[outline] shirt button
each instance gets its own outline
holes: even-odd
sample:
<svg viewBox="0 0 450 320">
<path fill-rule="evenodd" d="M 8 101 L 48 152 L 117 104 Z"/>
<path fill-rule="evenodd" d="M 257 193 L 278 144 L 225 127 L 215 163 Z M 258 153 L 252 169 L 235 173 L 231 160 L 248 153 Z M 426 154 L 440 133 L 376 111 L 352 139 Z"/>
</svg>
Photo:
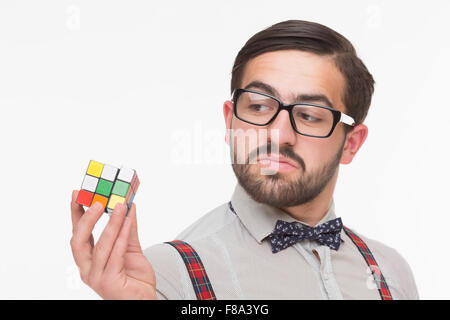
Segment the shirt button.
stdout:
<svg viewBox="0 0 450 320">
<path fill-rule="evenodd" d="M 329 276 L 328 273 L 324 273 L 323 275 L 323 279 L 326 281 L 329 280 Z"/>
</svg>

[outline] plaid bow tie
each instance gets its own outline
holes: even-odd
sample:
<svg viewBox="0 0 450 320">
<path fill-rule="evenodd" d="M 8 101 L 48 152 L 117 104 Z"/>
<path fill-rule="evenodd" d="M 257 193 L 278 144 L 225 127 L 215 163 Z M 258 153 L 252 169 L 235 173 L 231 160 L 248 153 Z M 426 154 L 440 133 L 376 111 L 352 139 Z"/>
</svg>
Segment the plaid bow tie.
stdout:
<svg viewBox="0 0 450 320">
<path fill-rule="evenodd" d="M 343 227 L 341 218 L 336 218 L 314 227 L 305 226 L 297 222 L 288 222 L 280 220 L 277 220 L 274 231 L 269 235 L 269 239 L 272 246 L 272 252 L 276 253 L 304 239 L 315 240 L 321 244 L 329 246 L 332 250 L 338 250 L 341 242 L 340 233 Z"/>
</svg>

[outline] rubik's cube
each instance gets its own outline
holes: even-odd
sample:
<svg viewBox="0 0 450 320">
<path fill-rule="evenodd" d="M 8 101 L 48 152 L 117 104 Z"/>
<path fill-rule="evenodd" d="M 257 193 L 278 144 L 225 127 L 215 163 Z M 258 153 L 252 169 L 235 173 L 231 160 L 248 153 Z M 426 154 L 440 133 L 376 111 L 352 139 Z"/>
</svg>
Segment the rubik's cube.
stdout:
<svg viewBox="0 0 450 320">
<path fill-rule="evenodd" d="M 117 203 L 126 204 L 128 209 L 130 208 L 140 183 L 135 170 L 122 167 L 120 169 L 110 165 L 104 164 L 91 160 L 88 167 L 80 190 L 78 195 L 77 202 L 85 207 L 89 207 L 97 202 L 102 203 L 107 213 L 111 213 Z"/>
</svg>

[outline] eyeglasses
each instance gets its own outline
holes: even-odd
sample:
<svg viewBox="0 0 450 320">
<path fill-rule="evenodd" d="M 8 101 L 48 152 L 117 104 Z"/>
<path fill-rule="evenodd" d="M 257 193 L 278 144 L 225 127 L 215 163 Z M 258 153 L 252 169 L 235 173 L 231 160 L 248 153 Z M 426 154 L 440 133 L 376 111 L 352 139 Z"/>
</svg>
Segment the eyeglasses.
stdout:
<svg viewBox="0 0 450 320">
<path fill-rule="evenodd" d="M 321 138 L 325 138 L 330 136 L 339 122 L 352 126 L 356 124 L 353 118 L 333 108 L 325 106 L 309 103 L 303 103 L 285 104 L 275 97 L 267 94 L 247 89 L 236 89 L 233 93 L 232 101 L 233 103 L 233 111 L 236 117 L 241 120 L 248 123 L 259 126 L 265 126 L 272 122 L 277 116 L 281 110 L 287 110 L 289 114 L 292 126 L 297 133 L 305 136 Z"/>
</svg>

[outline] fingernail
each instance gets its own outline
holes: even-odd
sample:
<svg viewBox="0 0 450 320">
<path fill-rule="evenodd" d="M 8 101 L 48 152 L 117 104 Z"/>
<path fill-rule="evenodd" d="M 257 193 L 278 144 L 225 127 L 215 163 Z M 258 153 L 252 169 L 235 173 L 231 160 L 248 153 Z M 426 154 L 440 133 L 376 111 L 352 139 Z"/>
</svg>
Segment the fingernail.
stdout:
<svg viewBox="0 0 450 320">
<path fill-rule="evenodd" d="M 100 210 L 104 207 L 103 206 L 100 202 L 95 202 L 93 206 L 91 207 L 95 210 Z"/>
<path fill-rule="evenodd" d="M 114 208 L 114 209 L 112 213 L 115 214 L 121 214 L 121 213 L 123 209 L 122 206 L 123 208 L 123 204 L 119 203 L 117 203 Z"/>
</svg>

